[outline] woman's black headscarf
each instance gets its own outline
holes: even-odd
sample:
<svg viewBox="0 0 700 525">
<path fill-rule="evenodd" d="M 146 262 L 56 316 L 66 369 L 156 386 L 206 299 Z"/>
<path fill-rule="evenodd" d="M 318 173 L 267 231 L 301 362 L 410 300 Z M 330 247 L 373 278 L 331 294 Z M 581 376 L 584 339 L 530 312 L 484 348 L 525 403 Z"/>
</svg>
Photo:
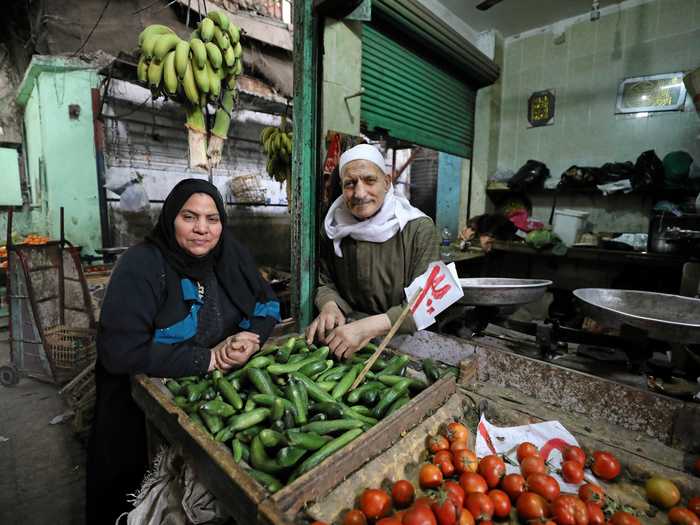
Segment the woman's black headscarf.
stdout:
<svg viewBox="0 0 700 525">
<path fill-rule="evenodd" d="M 210 273 L 221 256 L 226 222 L 226 215 L 222 196 L 214 185 L 204 180 L 198 179 L 185 179 L 177 184 L 167 197 L 164 203 L 157 223 L 151 233 L 145 239 L 156 245 L 173 269 L 179 274 L 197 281 L 203 281 L 206 275 Z M 175 236 L 175 220 L 181 209 L 190 197 L 197 192 L 209 195 L 215 201 L 222 225 L 222 233 L 217 244 L 210 252 L 203 256 L 197 257 L 190 254 L 179 245 Z"/>
</svg>

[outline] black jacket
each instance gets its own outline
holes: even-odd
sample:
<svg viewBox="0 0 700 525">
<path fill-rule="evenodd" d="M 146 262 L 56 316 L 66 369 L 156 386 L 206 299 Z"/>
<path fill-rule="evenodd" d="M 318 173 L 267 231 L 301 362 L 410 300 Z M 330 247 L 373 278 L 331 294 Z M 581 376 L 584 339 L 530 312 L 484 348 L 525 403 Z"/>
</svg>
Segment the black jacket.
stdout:
<svg viewBox="0 0 700 525">
<path fill-rule="evenodd" d="M 210 362 L 210 348 L 194 344 L 194 338 L 177 344 L 158 344 L 153 341 L 155 329 L 165 327 L 185 317 L 188 311 L 179 286 L 179 277 L 166 263 L 159 249 L 150 244 L 140 244 L 129 249 L 120 259 L 112 274 L 101 312 L 97 338 L 98 358 L 96 369 L 97 398 L 94 422 L 88 450 L 87 477 L 87 523 L 113 523 L 119 514 L 130 509 L 125 494 L 135 492 L 143 479 L 147 466 L 145 421 L 143 414 L 131 397 L 130 376 L 141 373 L 159 377 L 179 377 L 206 373 Z M 240 294 L 227 294 L 231 304 L 238 310 L 234 319 L 248 318 L 251 326 L 245 330 L 259 334 L 262 345 L 269 336 L 277 320 L 272 317 L 253 317 L 257 301 L 274 301 L 272 290 L 260 277 L 251 255 L 239 242 L 229 243 L 226 254 L 226 272 L 233 272 L 226 277 L 240 284 Z M 242 330 L 237 326 L 231 326 L 229 336 Z"/>
</svg>

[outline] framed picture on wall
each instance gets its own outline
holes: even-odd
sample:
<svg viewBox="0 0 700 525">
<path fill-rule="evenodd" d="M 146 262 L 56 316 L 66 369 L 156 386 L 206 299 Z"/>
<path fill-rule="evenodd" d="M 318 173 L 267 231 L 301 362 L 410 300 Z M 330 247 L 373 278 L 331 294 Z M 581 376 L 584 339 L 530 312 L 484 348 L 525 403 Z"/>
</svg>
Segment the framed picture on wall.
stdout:
<svg viewBox="0 0 700 525">
<path fill-rule="evenodd" d="M 538 127 L 550 125 L 554 124 L 555 106 L 556 99 L 554 90 L 544 90 L 532 93 L 528 100 L 528 127 Z"/>
<path fill-rule="evenodd" d="M 648 112 L 681 111 L 685 105 L 686 90 L 683 80 L 684 72 L 673 73 L 629 78 L 623 80 L 619 85 L 616 108 L 616 113 L 622 114 Z"/>
</svg>

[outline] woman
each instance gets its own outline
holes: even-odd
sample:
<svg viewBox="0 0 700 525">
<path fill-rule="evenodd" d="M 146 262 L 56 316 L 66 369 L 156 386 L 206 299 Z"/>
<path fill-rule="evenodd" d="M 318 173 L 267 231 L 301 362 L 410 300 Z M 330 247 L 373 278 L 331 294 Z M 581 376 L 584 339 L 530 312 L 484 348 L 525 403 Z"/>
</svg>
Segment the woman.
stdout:
<svg viewBox="0 0 700 525">
<path fill-rule="evenodd" d="M 279 306 L 269 286 L 261 279 L 250 253 L 225 230 L 226 215 L 222 198 L 215 186 L 203 180 L 187 179 L 177 184 L 165 201 L 157 224 L 145 242 L 131 248 L 121 257 L 113 272 L 101 312 L 97 338 L 98 358 L 96 369 L 97 398 L 95 420 L 88 450 L 87 481 L 87 523 L 113 523 L 122 512 L 129 510 L 126 495 L 138 489 L 147 467 L 144 415 L 130 396 L 130 376 L 141 373 L 159 377 L 178 377 L 204 374 L 216 368 L 226 370 L 243 365 L 268 337 L 279 318 Z"/>
</svg>

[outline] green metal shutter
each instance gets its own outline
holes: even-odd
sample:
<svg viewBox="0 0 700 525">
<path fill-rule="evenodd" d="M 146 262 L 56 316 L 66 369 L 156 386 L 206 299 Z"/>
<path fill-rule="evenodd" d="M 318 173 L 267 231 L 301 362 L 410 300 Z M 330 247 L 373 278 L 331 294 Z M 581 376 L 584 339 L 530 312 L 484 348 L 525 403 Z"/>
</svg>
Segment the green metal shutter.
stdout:
<svg viewBox="0 0 700 525">
<path fill-rule="evenodd" d="M 361 106 L 361 119 L 368 131 L 386 130 L 391 137 L 462 157 L 472 158 L 476 91 L 444 69 L 419 56 L 403 44 L 396 41 L 373 25 L 364 24 L 362 39 L 362 85 L 364 89 Z"/>
</svg>

